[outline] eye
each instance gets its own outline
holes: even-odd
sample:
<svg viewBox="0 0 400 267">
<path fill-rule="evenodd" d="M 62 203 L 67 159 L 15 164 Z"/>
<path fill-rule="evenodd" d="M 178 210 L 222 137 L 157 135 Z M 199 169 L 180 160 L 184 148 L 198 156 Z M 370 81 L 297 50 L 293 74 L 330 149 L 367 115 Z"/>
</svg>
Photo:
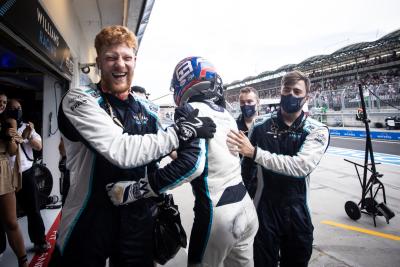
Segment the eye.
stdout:
<svg viewBox="0 0 400 267">
<path fill-rule="evenodd" d="M 132 61 L 133 57 L 129 56 L 127 56 L 123 58 L 125 59 L 123 60 L 128 61 Z"/>
<path fill-rule="evenodd" d="M 296 89 L 292 91 L 294 92 L 293 93 L 296 95 L 300 95 L 301 94 L 301 90 Z"/>
<path fill-rule="evenodd" d="M 111 61 L 115 60 L 115 57 L 111 56 L 107 56 L 106 59 L 107 61 Z"/>
</svg>

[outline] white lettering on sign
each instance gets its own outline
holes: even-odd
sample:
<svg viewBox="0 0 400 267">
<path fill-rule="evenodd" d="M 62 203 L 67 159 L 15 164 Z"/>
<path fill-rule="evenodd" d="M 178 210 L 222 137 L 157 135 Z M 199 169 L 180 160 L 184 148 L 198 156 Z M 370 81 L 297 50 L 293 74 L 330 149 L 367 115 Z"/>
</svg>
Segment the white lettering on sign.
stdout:
<svg viewBox="0 0 400 267">
<path fill-rule="evenodd" d="M 46 19 L 42 12 L 37 7 L 37 18 L 40 25 L 41 25 L 45 32 L 46 32 L 56 45 L 58 48 L 59 44 L 59 36 L 55 30 L 52 26 L 50 22 Z"/>
</svg>

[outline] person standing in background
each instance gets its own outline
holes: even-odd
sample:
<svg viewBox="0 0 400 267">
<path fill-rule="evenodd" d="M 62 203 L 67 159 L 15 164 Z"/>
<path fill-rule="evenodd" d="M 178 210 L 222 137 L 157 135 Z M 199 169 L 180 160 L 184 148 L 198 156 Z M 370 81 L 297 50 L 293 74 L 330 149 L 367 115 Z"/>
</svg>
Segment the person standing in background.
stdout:
<svg viewBox="0 0 400 267">
<path fill-rule="evenodd" d="M 2 224 L 0 224 L 0 259 L 2 255 L 6 248 L 6 242 L 7 242 L 6 238 L 6 234 L 5 232 Z M 7 96 L 2 92 L 0 92 L 0 116 L 2 116 L 1 114 L 3 113 L 6 108 L 7 104 Z"/>
<path fill-rule="evenodd" d="M 143 98 L 144 99 L 148 99 L 148 95 L 145 88 L 144 88 L 140 86 L 132 86 L 131 89 L 132 92 L 139 97 Z"/>
<path fill-rule="evenodd" d="M 245 87 L 240 90 L 239 98 L 239 102 L 241 111 L 241 115 L 239 117 L 236 121 L 239 130 L 244 132 L 247 136 L 249 130 L 254 120 L 258 114 L 259 102 L 259 98 L 257 90 L 252 87 Z"/>
<path fill-rule="evenodd" d="M 24 123 L 22 119 L 23 117 L 23 111 L 20 102 L 16 99 L 10 99 L 8 105 L 8 114 L 17 121 L 18 133 L 22 138 L 22 142 L 19 152 L 21 162 L 22 180 L 23 187 L 17 194 L 17 199 L 22 208 L 26 213 L 28 221 L 28 231 L 30 239 L 34 246 L 33 250 L 39 253 L 42 253 L 46 251 L 50 248 L 50 244 L 46 240 L 45 231 L 45 227 L 41 216 L 38 196 L 39 194 L 32 168 L 34 159 L 33 150 L 38 151 L 42 150 L 42 140 L 40 135 L 35 130 L 33 122 Z"/>
<path fill-rule="evenodd" d="M 7 235 L 9 244 L 18 259 L 18 265 L 21 267 L 28 267 L 28 262 L 23 237 L 18 224 L 16 210 L 16 199 L 15 192 L 21 189 L 21 174 L 19 168 L 19 156 L 13 163 L 15 164 L 10 164 L 10 157 L 18 154 L 18 143 L 22 141 L 17 134 L 17 124 L 15 120 L 4 115 L 2 106 L 7 104 L 7 98 L 4 93 L 0 93 L 0 98 L 2 102 L 1 106 L 0 125 L 1 126 L 0 133 L 0 220 L 2 240 L 2 249 L 1 254 L 6 248 L 4 231 Z"/>
<path fill-rule="evenodd" d="M 240 90 L 239 99 L 241 114 L 236 121 L 239 130 L 243 132 L 247 137 L 248 132 L 252 125 L 258 114 L 259 102 L 259 98 L 258 93 L 256 89 L 252 87 L 245 87 Z M 247 189 L 251 198 L 254 198 L 257 190 L 258 180 L 256 179 L 252 179 L 251 182 L 247 183 L 246 186 Z M 241 154 L 238 155 L 242 158 Z"/>
</svg>

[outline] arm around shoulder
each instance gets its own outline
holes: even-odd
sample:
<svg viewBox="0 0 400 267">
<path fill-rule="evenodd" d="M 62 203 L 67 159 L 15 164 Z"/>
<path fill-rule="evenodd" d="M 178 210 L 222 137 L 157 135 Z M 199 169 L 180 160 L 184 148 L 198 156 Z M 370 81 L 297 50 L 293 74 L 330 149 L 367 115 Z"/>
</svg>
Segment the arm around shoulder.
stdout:
<svg viewBox="0 0 400 267">
<path fill-rule="evenodd" d="M 165 131 L 159 130 L 157 134 L 135 135 L 130 135 L 123 133 L 123 129 L 114 123 L 111 117 L 100 106 L 102 99 L 101 97 L 94 97 L 90 92 L 95 92 L 93 88 L 86 91 L 82 88 L 77 88 L 69 91 L 63 99 L 61 106 L 65 119 L 78 134 L 80 141 L 88 145 L 112 163 L 122 168 L 131 168 L 143 165 L 166 155 L 178 147 L 178 138 L 174 129 L 168 129 Z"/>
</svg>

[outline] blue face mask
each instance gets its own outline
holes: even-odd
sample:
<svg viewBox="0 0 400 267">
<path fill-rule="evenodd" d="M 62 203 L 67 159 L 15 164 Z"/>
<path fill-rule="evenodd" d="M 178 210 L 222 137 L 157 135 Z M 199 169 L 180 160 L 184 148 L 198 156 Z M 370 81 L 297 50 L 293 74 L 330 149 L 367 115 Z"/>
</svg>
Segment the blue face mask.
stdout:
<svg viewBox="0 0 400 267">
<path fill-rule="evenodd" d="M 242 113 L 245 118 L 249 118 L 253 116 L 256 112 L 256 105 L 244 105 L 240 107 Z"/>
<path fill-rule="evenodd" d="M 302 102 L 305 97 L 299 97 L 301 98 L 295 97 L 291 94 L 287 95 L 281 95 L 281 100 L 280 105 L 285 112 L 290 113 L 294 113 L 300 111 L 304 103 L 302 105 Z"/>
</svg>

